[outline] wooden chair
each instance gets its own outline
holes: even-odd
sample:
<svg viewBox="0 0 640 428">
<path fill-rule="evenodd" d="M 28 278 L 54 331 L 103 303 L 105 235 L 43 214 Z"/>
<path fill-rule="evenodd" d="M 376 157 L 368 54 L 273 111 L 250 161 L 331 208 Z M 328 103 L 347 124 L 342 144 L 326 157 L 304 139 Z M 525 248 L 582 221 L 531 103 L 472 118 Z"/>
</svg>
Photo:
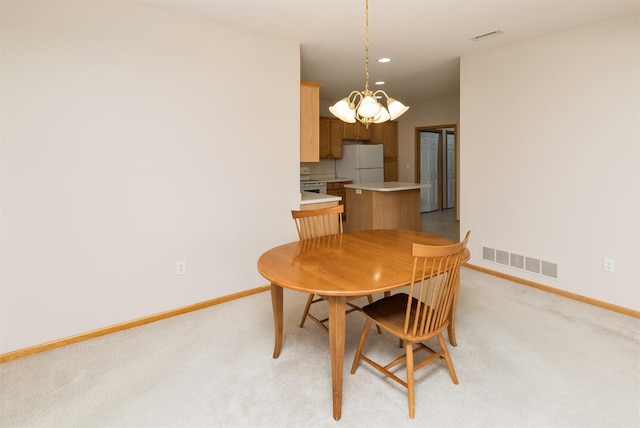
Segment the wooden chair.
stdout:
<svg viewBox="0 0 640 428">
<path fill-rule="evenodd" d="M 343 233 L 343 226 L 342 215 L 344 212 L 344 205 L 338 205 L 333 207 L 298 211 L 292 209 L 292 216 L 295 222 L 298 234 L 300 240 L 306 240 L 339 233 Z"/>
<path fill-rule="evenodd" d="M 362 308 L 367 318 L 356 352 L 351 371 L 354 375 L 361 359 L 383 374 L 404 386 L 408 391 L 409 416 L 413 419 L 415 415 L 414 394 L 414 371 L 438 359 L 444 359 L 454 383 L 458 385 L 458 380 L 442 333 L 447 329 L 449 311 L 453 301 L 463 253 L 470 235 L 469 231 L 462 242 L 446 246 L 428 246 L 413 243 L 412 253 L 414 257 L 413 280 L 409 288 L 409 294 L 399 293 L 379 300 Z M 386 365 L 382 366 L 362 354 L 372 321 L 404 342 L 405 354 Z M 406 382 L 389 370 L 404 362 L 406 366 Z M 436 336 L 440 349 L 436 351 L 422 343 Z M 421 350 L 426 351 L 431 355 L 415 364 L 414 353 Z"/>
<path fill-rule="evenodd" d="M 292 209 L 292 216 L 295 222 L 299 238 L 302 241 L 340 233 L 343 233 L 343 225 L 342 216 L 344 209 L 344 205 L 338 205 L 333 207 L 298 211 Z M 328 318 L 320 319 L 316 317 L 309 312 L 312 305 L 324 301 L 322 297 L 312 294 L 308 297 L 299 327 L 303 327 L 307 317 L 313 321 L 324 330 L 328 332 Z M 346 304 L 350 307 L 346 311 L 347 314 L 357 310 L 361 312 L 361 308 L 347 300 Z M 367 296 L 370 305 L 373 301 L 372 296 Z M 355 297 L 349 300 L 354 300 L 360 297 Z"/>
</svg>

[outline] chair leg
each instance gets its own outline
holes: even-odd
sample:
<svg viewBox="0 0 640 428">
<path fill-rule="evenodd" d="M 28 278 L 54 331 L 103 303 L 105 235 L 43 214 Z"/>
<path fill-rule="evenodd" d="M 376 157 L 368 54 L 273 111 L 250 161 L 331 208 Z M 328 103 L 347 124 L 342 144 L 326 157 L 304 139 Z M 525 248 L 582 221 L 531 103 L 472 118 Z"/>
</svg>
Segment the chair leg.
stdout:
<svg viewBox="0 0 640 428">
<path fill-rule="evenodd" d="M 454 384 L 458 384 L 458 381 L 448 349 L 446 343 L 442 334 L 438 334 L 437 337 L 438 341 L 443 353 L 443 356 L 450 372 Z"/>
<path fill-rule="evenodd" d="M 410 342 L 406 342 L 405 346 L 406 352 L 406 361 L 407 383 L 408 397 L 409 415 L 412 420 L 415 416 L 415 407 L 414 384 L 414 367 L 413 344 Z"/>
<path fill-rule="evenodd" d="M 373 300 L 372 295 L 367 295 L 368 303 L 371 304 L 373 303 Z M 382 334 L 382 331 L 380 326 L 376 324 L 376 329 L 377 327 L 378 334 Z"/>
<path fill-rule="evenodd" d="M 371 320 L 367 317 L 361 336 L 354 358 L 351 370 L 351 374 L 354 374 L 356 372 L 360 359 L 368 334 L 370 328 Z"/>
<path fill-rule="evenodd" d="M 312 302 L 313 302 L 314 294 L 310 294 L 307 300 L 303 314 L 300 322 L 299 327 L 303 327 L 306 320 L 307 315 L 310 309 Z"/>
</svg>

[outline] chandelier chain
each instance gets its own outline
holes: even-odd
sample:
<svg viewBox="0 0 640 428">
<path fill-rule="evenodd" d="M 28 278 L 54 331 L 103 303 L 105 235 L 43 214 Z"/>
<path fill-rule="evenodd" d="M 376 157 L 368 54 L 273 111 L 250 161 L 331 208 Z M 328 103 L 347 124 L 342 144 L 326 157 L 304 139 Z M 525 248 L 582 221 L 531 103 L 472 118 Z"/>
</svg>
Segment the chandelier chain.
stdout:
<svg viewBox="0 0 640 428">
<path fill-rule="evenodd" d="M 374 92 L 369 89 L 369 0 L 365 0 L 365 87 L 364 91 L 352 91 L 347 97 L 342 99 L 328 109 L 330 112 L 341 120 L 347 123 L 354 123 L 358 121 L 362 123 L 368 128 L 371 123 L 382 123 L 390 120 L 394 120 L 405 112 L 409 107 L 388 96 L 384 90 L 379 89 Z M 386 108 L 376 99 L 386 98 L 387 106 Z"/>
<path fill-rule="evenodd" d="M 369 34 L 369 28 L 368 24 L 369 20 L 369 9 L 368 5 L 370 1 L 366 0 L 365 25 L 365 92 L 369 91 L 368 85 L 369 77 L 369 37 L 368 32 Z"/>
</svg>

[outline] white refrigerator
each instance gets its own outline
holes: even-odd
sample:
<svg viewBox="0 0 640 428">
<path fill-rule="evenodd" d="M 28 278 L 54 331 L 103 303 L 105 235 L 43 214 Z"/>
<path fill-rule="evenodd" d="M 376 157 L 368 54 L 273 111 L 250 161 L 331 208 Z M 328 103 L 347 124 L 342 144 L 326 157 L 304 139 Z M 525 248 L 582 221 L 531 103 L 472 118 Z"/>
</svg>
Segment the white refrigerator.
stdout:
<svg viewBox="0 0 640 428">
<path fill-rule="evenodd" d="M 343 157 L 336 160 L 336 176 L 340 178 L 347 178 L 353 181 L 354 184 L 369 183 L 380 183 L 384 182 L 384 160 L 383 145 L 357 144 L 345 144 L 343 147 Z"/>
</svg>

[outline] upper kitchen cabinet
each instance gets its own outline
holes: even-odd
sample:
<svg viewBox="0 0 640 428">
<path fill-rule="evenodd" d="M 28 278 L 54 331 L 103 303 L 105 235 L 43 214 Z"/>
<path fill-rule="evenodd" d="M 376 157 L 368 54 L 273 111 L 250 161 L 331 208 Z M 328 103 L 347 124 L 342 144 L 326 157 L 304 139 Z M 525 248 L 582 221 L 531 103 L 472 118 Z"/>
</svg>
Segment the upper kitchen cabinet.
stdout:
<svg viewBox="0 0 640 428">
<path fill-rule="evenodd" d="M 321 84 L 313 82 L 301 81 L 300 92 L 300 162 L 319 162 L 319 141 L 320 137 L 319 112 L 319 89 Z"/>
<path fill-rule="evenodd" d="M 322 159 L 335 159 L 342 158 L 342 143 L 344 131 L 344 124 L 341 120 L 327 117 L 320 117 L 320 130 L 319 157 Z"/>
<path fill-rule="evenodd" d="M 371 136 L 371 144 L 382 144 L 384 147 L 384 157 L 398 157 L 398 123 L 395 121 L 389 121 L 379 124 L 375 124 L 369 127 L 372 131 Z"/>
<path fill-rule="evenodd" d="M 344 140 L 354 140 L 367 141 L 371 139 L 371 126 L 368 128 L 363 124 L 357 121 L 354 123 L 344 123 Z"/>
<path fill-rule="evenodd" d="M 369 128 L 372 130 L 371 139 L 371 144 L 383 144 L 384 162 L 384 175 L 385 181 L 398 181 L 398 123 L 395 121 L 390 121 L 379 124 L 375 124 Z"/>
</svg>

